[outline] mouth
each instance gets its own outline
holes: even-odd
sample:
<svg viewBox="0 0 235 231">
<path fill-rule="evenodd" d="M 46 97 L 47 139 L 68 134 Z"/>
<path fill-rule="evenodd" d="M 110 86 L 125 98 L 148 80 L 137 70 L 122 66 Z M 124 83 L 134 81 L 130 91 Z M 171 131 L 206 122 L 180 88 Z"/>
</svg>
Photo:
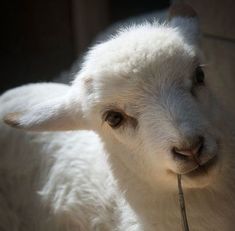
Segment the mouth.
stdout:
<svg viewBox="0 0 235 231">
<path fill-rule="evenodd" d="M 213 168 L 215 167 L 218 160 L 217 156 L 215 156 L 204 164 L 203 165 L 199 165 L 191 171 L 187 172 L 188 173 L 182 174 L 182 175 L 192 178 L 208 175 Z"/>
<path fill-rule="evenodd" d="M 219 163 L 219 158 L 216 154 L 215 156 L 203 164 L 199 164 L 195 166 L 194 167 L 194 168 L 185 172 L 184 173 L 170 170 L 168 170 L 168 174 L 172 175 L 174 179 L 177 174 L 180 174 L 182 177 L 182 181 L 184 182 L 184 186 L 187 188 L 196 188 L 200 187 L 201 188 L 205 187 L 210 184 L 216 179 L 216 175 L 217 175 L 220 168 L 221 167 Z"/>
</svg>

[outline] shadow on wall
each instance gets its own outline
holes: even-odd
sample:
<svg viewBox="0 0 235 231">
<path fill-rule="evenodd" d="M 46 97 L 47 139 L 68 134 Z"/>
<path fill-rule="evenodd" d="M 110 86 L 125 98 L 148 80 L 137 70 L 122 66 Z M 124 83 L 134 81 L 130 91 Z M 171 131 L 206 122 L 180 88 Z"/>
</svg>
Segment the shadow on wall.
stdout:
<svg viewBox="0 0 235 231">
<path fill-rule="evenodd" d="M 1 27 L 2 32 L 1 39 L 1 70 L 0 68 L 1 81 L 0 90 L 1 90 L 28 82 L 43 80 L 48 80 L 53 76 L 57 75 L 61 70 L 69 68 L 74 58 L 72 43 L 72 33 L 71 35 L 69 8 L 68 1 L 61 0 L 51 1 L 43 0 L 37 1 L 23 0 L 21 1 L 15 0 L 9 1 L 1 1 L 1 16 L 5 19 L 1 21 L 3 25 Z"/>
<path fill-rule="evenodd" d="M 94 35 L 113 23 L 131 16 L 148 12 L 152 12 L 169 6 L 169 1 L 165 0 L 160 1 L 148 0 L 135 2 L 131 0 L 121 0 L 117 1 L 105 0 L 98 1 L 86 0 L 45 0 L 37 1 L 23 0 L 21 1 L 15 0 L 9 1 L 2 1 L 0 6 L 2 20 L 0 49 L 1 53 L 0 84 L 0 92 L 9 88 L 29 82 L 48 81 L 58 76 L 65 71 L 69 69 L 78 56 L 94 38 Z M 84 40 L 81 46 L 77 50 L 77 43 Z M 104 15 L 101 21 L 100 14 Z M 77 12 L 82 12 L 79 16 Z M 74 20 L 80 20 L 78 23 Z"/>
</svg>

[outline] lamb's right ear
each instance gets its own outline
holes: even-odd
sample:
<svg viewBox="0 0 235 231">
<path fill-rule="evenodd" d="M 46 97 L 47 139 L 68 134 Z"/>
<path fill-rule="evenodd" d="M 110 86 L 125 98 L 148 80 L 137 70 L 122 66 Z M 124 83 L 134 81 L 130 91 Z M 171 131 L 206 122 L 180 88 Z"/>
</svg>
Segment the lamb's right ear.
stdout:
<svg viewBox="0 0 235 231">
<path fill-rule="evenodd" d="M 190 44 L 196 44 L 199 42 L 200 34 L 199 21 L 197 15 L 197 14 L 193 8 L 189 5 L 184 3 L 176 3 L 171 6 L 169 10 L 168 18 L 170 26 L 178 28 L 183 35 Z"/>
<path fill-rule="evenodd" d="M 33 131 L 62 131 L 69 130 L 86 129 L 86 122 L 83 116 L 81 109 L 79 109 L 79 105 L 75 103 L 70 102 L 66 97 L 57 98 L 34 106 L 26 111 L 22 112 L 14 112 L 7 114 L 4 118 L 4 122 L 9 125 L 13 127 Z"/>
</svg>

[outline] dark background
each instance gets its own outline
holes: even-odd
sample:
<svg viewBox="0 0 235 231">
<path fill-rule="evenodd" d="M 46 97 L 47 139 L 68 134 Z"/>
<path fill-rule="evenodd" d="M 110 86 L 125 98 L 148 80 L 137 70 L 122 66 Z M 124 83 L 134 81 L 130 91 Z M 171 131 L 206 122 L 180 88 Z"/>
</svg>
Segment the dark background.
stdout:
<svg viewBox="0 0 235 231">
<path fill-rule="evenodd" d="M 29 82 L 48 81 L 57 77 L 69 70 L 76 59 L 80 55 L 85 51 L 96 35 L 112 24 L 130 17 L 155 12 L 169 7 L 169 1 L 165 0 L 146 0 L 142 1 L 126 0 L 101 0 L 97 1 L 87 0 L 14 0 L 0 2 L 1 20 L 0 53 L 1 62 L 0 69 L 0 92 L 12 87 L 20 85 Z"/>
</svg>

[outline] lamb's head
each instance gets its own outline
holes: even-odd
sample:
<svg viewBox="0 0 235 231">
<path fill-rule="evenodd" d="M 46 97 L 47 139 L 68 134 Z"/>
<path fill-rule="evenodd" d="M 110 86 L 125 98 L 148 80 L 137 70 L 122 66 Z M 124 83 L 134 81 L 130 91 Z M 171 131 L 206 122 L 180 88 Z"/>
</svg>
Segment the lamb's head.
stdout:
<svg viewBox="0 0 235 231">
<path fill-rule="evenodd" d="M 21 114 L 11 114 L 6 117 L 6 121 L 12 125 L 33 130 L 61 130 L 92 129 L 100 135 L 112 160 L 117 159 L 138 176 L 147 182 L 162 182 L 170 186 L 172 179 L 175 185 L 176 174 L 183 174 L 182 179 L 187 187 L 203 187 L 212 182 L 218 170 L 220 155 L 219 140 L 219 134 L 214 123 L 216 119 L 213 98 L 208 87 L 198 46 L 198 25 L 194 13 L 187 10 L 187 15 L 175 16 L 167 23 L 163 25 L 153 24 L 146 24 L 132 27 L 122 30 L 113 38 L 92 48 L 86 57 L 81 71 L 76 78 L 71 87 L 69 94 L 58 99 L 37 105 L 28 112 Z"/>
</svg>

